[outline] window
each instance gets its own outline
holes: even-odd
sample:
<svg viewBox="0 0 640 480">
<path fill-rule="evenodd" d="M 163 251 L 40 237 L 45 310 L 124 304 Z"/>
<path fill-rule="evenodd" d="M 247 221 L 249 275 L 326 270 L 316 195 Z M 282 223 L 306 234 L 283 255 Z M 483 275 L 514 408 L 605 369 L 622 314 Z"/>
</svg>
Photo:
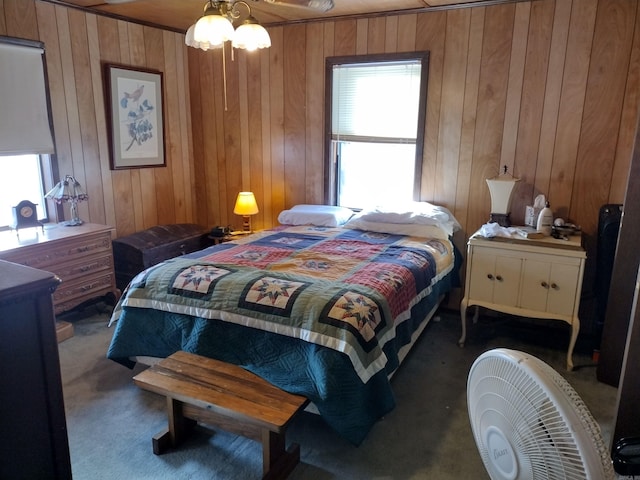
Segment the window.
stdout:
<svg viewBox="0 0 640 480">
<path fill-rule="evenodd" d="M 328 159 L 326 173 L 327 203 L 358 209 L 391 201 L 412 200 L 419 197 L 425 122 L 428 67 L 428 52 L 406 54 L 347 57 L 336 57 L 327 59 L 327 91 Z"/>
<path fill-rule="evenodd" d="M 5 179 L 4 185 L 0 192 L 0 226 L 8 227 L 13 223 L 12 208 L 23 200 L 29 200 L 37 205 L 38 219 L 46 219 L 47 215 L 44 197 L 44 188 L 42 178 L 42 167 L 40 155 L 33 154 L 28 155 L 0 156 L 0 178 Z"/>
<path fill-rule="evenodd" d="M 22 200 L 28 200 L 36 204 L 39 219 L 47 219 L 46 206 L 44 198 L 43 172 L 51 172 L 51 154 L 55 153 L 48 107 L 48 93 L 46 87 L 43 44 L 39 42 L 0 36 L 0 117 L 0 177 L 5 179 L 4 186 L 0 191 L 0 229 L 8 228 L 13 220 L 11 208 Z"/>
</svg>

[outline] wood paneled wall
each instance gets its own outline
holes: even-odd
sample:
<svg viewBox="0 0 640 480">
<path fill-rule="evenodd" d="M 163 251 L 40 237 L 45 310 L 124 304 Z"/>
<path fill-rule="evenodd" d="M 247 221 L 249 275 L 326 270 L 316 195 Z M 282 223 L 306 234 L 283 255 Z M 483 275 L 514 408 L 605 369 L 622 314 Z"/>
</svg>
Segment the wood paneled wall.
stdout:
<svg viewBox="0 0 640 480">
<path fill-rule="evenodd" d="M 632 0 L 543 0 L 493 6 L 353 20 L 343 20 L 270 28 L 273 47 L 256 53 L 236 52 L 234 62 L 226 50 L 227 110 L 223 99 L 222 52 L 189 50 L 195 169 L 197 174 L 198 219 L 204 223 L 235 223 L 232 208 L 236 192 L 245 188 L 256 192 L 261 211 L 254 222 L 261 227 L 273 225 L 281 208 L 300 202 L 323 202 L 323 66 L 327 56 L 425 50 L 431 51 L 426 134 L 421 199 L 444 204 L 453 211 L 469 234 L 487 220 L 491 201 L 484 179 L 496 175 L 503 164 L 520 179 L 512 209 L 513 220 L 523 223 L 524 209 L 538 193 L 546 194 L 556 214 L 581 225 L 590 236 L 596 231 L 598 208 L 603 204 L 623 201 L 638 111 L 640 52 L 638 1 Z"/>
<path fill-rule="evenodd" d="M 221 51 L 189 51 L 194 151 L 198 203 L 197 218 L 202 223 L 239 224 L 232 211 L 235 194 L 242 189 L 254 190 L 261 210 L 253 222 L 258 228 L 275 225 L 280 210 L 299 202 L 316 203 L 323 202 L 323 130 L 324 66 L 327 56 L 425 50 L 431 51 L 421 199 L 445 205 L 453 211 L 465 229 L 458 242 L 463 249 L 467 237 L 489 219 L 490 197 L 485 179 L 497 175 L 504 164 L 520 180 L 512 206 L 512 222 L 523 224 L 525 206 L 541 193 L 547 197 L 556 215 L 583 226 L 590 257 L 585 287 L 591 289 L 599 206 L 623 202 L 639 109 L 640 79 L 640 13 L 637 0 L 539 0 L 534 1 L 415 14 L 322 22 L 271 28 L 272 48 L 257 53 L 237 52 L 233 63 L 226 51 L 227 106 L 224 110 Z"/>
<path fill-rule="evenodd" d="M 194 177 L 192 157 L 188 76 L 188 64 L 183 35 L 86 13 L 81 11 L 34 0 L 0 0 L 0 34 L 42 41 L 45 45 L 59 175 L 72 174 L 85 186 L 90 200 L 79 204 L 80 217 L 86 221 L 116 226 L 118 235 L 125 235 L 157 224 L 190 222 L 194 220 Z M 110 171 L 107 125 L 104 96 L 103 66 L 106 62 L 143 67 L 163 72 L 166 167 Z"/>
<path fill-rule="evenodd" d="M 543 0 L 424 13 L 326 21 L 269 28 L 273 46 L 255 53 L 226 51 L 227 107 L 223 96 L 223 58 L 221 50 L 204 52 L 185 47 L 181 35 L 32 0 L 0 0 L 0 34 L 45 41 L 60 173 L 72 173 L 87 184 L 91 200 L 80 205 L 82 219 L 115 225 L 119 236 L 160 223 L 193 221 L 206 225 L 239 225 L 240 219 L 232 213 L 235 196 L 239 190 L 253 190 L 261 210 L 252 223 L 257 228 L 275 225 L 279 211 L 296 203 L 321 203 L 324 198 L 324 64 L 327 56 L 423 50 L 431 51 L 421 198 L 450 207 L 463 225 L 458 246 L 489 217 L 490 199 L 485 179 L 497 174 L 503 164 L 520 179 L 512 207 L 512 220 L 521 224 L 525 208 L 539 192 L 547 196 L 556 214 L 584 227 L 590 257 L 585 287 L 591 289 L 598 209 L 604 203 L 623 203 L 640 102 L 640 11 L 637 0 Z M 157 69 L 164 73 L 167 168 L 110 171 L 102 80 L 103 61 Z"/>
</svg>

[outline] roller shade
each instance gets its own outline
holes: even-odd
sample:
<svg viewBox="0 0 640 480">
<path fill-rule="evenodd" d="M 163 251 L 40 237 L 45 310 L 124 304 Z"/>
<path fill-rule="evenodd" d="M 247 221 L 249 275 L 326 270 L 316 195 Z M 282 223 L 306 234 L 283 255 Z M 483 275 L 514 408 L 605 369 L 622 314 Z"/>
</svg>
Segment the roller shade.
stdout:
<svg viewBox="0 0 640 480">
<path fill-rule="evenodd" d="M 378 64 L 361 64 L 337 65 L 333 67 L 332 139 L 337 140 L 387 139 L 399 142 L 416 143 L 419 106 L 416 100 L 420 98 L 421 64 L 419 60 Z"/>
<path fill-rule="evenodd" d="M 9 43 L 4 43 L 0 38 L 0 155 L 41 154 L 49 154 L 54 153 L 54 145 L 49 122 L 43 60 L 44 49 L 40 48 Z"/>
</svg>

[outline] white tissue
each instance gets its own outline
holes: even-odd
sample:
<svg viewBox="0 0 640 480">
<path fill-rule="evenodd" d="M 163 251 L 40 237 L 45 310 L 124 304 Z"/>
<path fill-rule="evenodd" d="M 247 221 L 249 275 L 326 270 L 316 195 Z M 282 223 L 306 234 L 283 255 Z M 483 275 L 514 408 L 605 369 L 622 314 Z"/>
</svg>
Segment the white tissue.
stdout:
<svg viewBox="0 0 640 480">
<path fill-rule="evenodd" d="M 537 196 L 536 196 L 534 200 L 534 208 L 538 209 L 542 209 L 545 208 L 546 204 L 546 200 L 545 195 L 541 194 Z"/>
<path fill-rule="evenodd" d="M 497 223 L 493 222 L 491 223 L 487 223 L 481 226 L 480 231 L 479 229 L 478 234 L 485 238 L 500 237 L 506 237 L 510 238 L 514 237 L 518 235 L 518 229 L 514 227 L 502 227 Z"/>
</svg>

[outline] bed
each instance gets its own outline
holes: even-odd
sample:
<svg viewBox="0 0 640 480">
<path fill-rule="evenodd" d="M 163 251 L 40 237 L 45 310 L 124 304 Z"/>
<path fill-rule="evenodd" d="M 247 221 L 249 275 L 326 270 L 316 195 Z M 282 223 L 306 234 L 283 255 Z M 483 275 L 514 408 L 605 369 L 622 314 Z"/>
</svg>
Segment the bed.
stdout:
<svg viewBox="0 0 640 480">
<path fill-rule="evenodd" d="M 459 284 L 460 257 L 449 237 L 458 225 L 448 210 L 419 202 L 426 214 L 410 209 L 387 211 L 377 209 L 354 215 L 336 208 L 328 215 L 324 206 L 297 206 L 280 214 L 281 225 L 152 266 L 133 279 L 112 313 L 113 335 L 107 357 L 130 368 L 143 358 L 165 358 L 180 349 L 239 365 L 283 389 L 309 398 L 327 423 L 349 441 L 359 446 L 376 421 L 395 407 L 390 375 L 398 368 L 401 358 L 434 313 L 443 297 Z"/>
</svg>

